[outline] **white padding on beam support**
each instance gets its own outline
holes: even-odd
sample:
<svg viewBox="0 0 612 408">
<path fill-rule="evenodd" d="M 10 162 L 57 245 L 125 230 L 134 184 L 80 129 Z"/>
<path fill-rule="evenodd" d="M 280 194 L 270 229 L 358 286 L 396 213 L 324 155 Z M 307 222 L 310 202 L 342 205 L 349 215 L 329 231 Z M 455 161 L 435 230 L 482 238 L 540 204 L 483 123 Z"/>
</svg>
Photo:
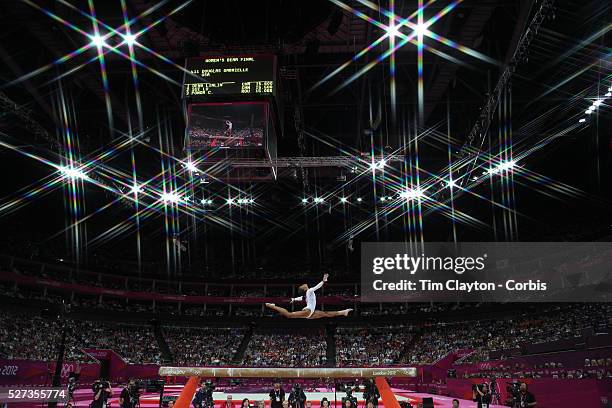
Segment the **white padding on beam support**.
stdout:
<svg viewBox="0 0 612 408">
<path fill-rule="evenodd" d="M 239 368 L 215 367 L 160 367 L 159 372 L 159 376 L 191 376 L 225 378 L 326 378 L 360 378 L 383 377 L 416 377 L 417 373 L 415 367 L 363 368 L 350 367 L 346 368 L 248 368 L 241 367 Z"/>
</svg>

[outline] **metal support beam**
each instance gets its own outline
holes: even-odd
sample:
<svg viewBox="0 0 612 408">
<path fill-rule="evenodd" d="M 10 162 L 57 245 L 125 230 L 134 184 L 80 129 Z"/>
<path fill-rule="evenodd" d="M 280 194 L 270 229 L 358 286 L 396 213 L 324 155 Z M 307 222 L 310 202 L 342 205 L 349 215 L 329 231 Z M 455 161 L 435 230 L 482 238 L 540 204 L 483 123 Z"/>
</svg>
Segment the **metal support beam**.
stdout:
<svg viewBox="0 0 612 408">
<path fill-rule="evenodd" d="M 329 167 L 352 167 L 360 165 L 363 167 L 373 161 L 377 163 L 384 159 L 386 163 L 403 162 L 405 159 L 403 155 L 374 156 L 373 160 L 370 155 L 363 156 L 337 156 L 315 157 L 280 157 L 272 160 L 266 159 L 253 159 L 241 158 L 219 159 L 208 159 L 200 164 L 203 166 L 222 163 L 234 168 L 255 168 L 259 167 L 263 168 L 272 167 L 284 168 Z"/>
<path fill-rule="evenodd" d="M 469 178 L 485 141 L 487 133 L 503 92 L 510 80 L 512 75 L 515 71 L 517 66 L 525 56 L 531 42 L 538 32 L 541 25 L 548 14 L 552 11 L 554 0 L 543 0 L 527 28 L 518 42 L 511 59 L 501 74 L 496 86 L 487 100 L 476 122 L 467 137 L 466 141 L 459 151 L 458 157 L 464 163 L 470 163 L 462 174 L 454 177 L 463 186 Z"/>
</svg>

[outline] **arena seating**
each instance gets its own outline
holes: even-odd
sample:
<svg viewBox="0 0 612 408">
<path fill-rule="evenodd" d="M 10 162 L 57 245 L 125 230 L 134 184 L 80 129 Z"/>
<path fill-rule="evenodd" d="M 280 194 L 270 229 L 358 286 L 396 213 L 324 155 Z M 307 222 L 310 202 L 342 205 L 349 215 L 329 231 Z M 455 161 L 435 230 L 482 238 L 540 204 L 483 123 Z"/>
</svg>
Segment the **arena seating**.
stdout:
<svg viewBox="0 0 612 408">
<path fill-rule="evenodd" d="M 402 352 L 411 339 L 413 328 L 401 326 L 387 326 L 385 327 L 341 327 L 337 329 L 335 337 L 336 359 L 337 366 L 388 366 L 397 363 Z"/>
<path fill-rule="evenodd" d="M 114 350 L 128 362 L 135 363 L 161 363 L 159 348 L 151 327 L 144 325 L 132 325 L 94 321 L 68 320 L 64 321 L 68 329 L 66 360 L 75 361 L 85 361 L 89 359 L 80 350 L 84 348 L 101 348 Z M 4 312 L 0 316 L 0 357 L 11 359 L 25 359 L 43 361 L 51 361 L 55 359 L 61 335 L 61 327 L 59 322 L 27 314 Z"/>
<path fill-rule="evenodd" d="M 580 335 L 582 329 L 589 327 L 600 330 L 606 330 L 609 325 L 612 307 L 606 304 L 576 304 L 541 308 L 541 314 L 537 316 L 522 316 L 511 318 L 503 318 L 492 320 L 464 321 L 452 323 L 440 323 L 426 329 L 422 336 L 415 346 L 413 352 L 405 356 L 402 362 L 413 364 L 428 364 L 435 362 L 453 350 L 462 349 L 474 349 L 475 351 L 464 362 L 484 361 L 488 359 L 488 350 L 508 350 L 520 347 L 524 343 L 548 342 Z"/>
<path fill-rule="evenodd" d="M 230 364 L 244 336 L 245 329 L 237 328 L 189 328 L 173 326 L 166 326 L 163 331 L 165 339 L 174 357 L 174 364 L 180 366 L 221 366 Z"/>
<path fill-rule="evenodd" d="M 301 367 L 326 365 L 327 359 L 326 355 L 327 349 L 326 337 L 323 329 L 319 329 L 308 332 L 304 331 L 296 332 L 286 332 L 283 334 L 267 332 L 254 334 L 251 338 L 243 360 L 243 365 L 257 367 L 274 366 Z"/>
</svg>

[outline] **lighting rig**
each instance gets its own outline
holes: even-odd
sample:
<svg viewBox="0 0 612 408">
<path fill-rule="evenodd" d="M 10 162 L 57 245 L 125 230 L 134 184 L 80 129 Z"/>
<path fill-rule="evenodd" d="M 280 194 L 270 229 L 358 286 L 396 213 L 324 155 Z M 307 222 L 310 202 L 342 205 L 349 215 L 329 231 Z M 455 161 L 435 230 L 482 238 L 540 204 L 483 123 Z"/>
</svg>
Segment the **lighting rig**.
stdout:
<svg viewBox="0 0 612 408">
<path fill-rule="evenodd" d="M 554 0 L 543 0 L 534 15 L 529 25 L 519 40 L 512 57 L 510 61 L 503 71 L 495 87 L 480 112 L 479 116 L 467 137 L 466 141 L 460 149 L 458 153 L 459 162 L 454 167 L 463 169 L 467 166 L 467 170 L 463 172 L 463 175 L 453 176 L 454 180 L 458 181 L 459 186 L 463 186 L 464 182 L 471 179 L 471 174 L 480 155 L 486 136 L 504 89 L 509 86 L 510 80 L 518 65 L 522 61 L 527 58 L 528 50 L 532 41 L 537 34 L 544 20 L 550 15 L 554 15 Z"/>
</svg>

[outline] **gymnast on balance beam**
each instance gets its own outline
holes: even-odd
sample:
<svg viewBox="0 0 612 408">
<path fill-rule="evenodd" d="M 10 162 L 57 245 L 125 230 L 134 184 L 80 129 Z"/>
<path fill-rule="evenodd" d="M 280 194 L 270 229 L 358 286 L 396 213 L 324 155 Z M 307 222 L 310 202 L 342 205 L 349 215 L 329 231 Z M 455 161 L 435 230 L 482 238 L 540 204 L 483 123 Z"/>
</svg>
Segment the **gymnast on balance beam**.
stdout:
<svg viewBox="0 0 612 408">
<path fill-rule="evenodd" d="M 304 295 L 296 298 L 292 298 L 290 302 L 306 300 L 306 306 L 300 311 L 290 312 L 286 309 L 278 306 L 272 303 L 265 303 L 266 307 L 276 311 L 286 318 L 297 318 L 312 319 L 327 318 L 343 316 L 347 316 L 354 309 L 346 309 L 338 311 L 324 311 L 316 310 L 316 296 L 315 291 L 321 288 L 327 281 L 329 275 L 325 274 L 322 281 L 310 289 L 307 284 L 303 284 L 298 287 L 299 293 Z"/>
</svg>

